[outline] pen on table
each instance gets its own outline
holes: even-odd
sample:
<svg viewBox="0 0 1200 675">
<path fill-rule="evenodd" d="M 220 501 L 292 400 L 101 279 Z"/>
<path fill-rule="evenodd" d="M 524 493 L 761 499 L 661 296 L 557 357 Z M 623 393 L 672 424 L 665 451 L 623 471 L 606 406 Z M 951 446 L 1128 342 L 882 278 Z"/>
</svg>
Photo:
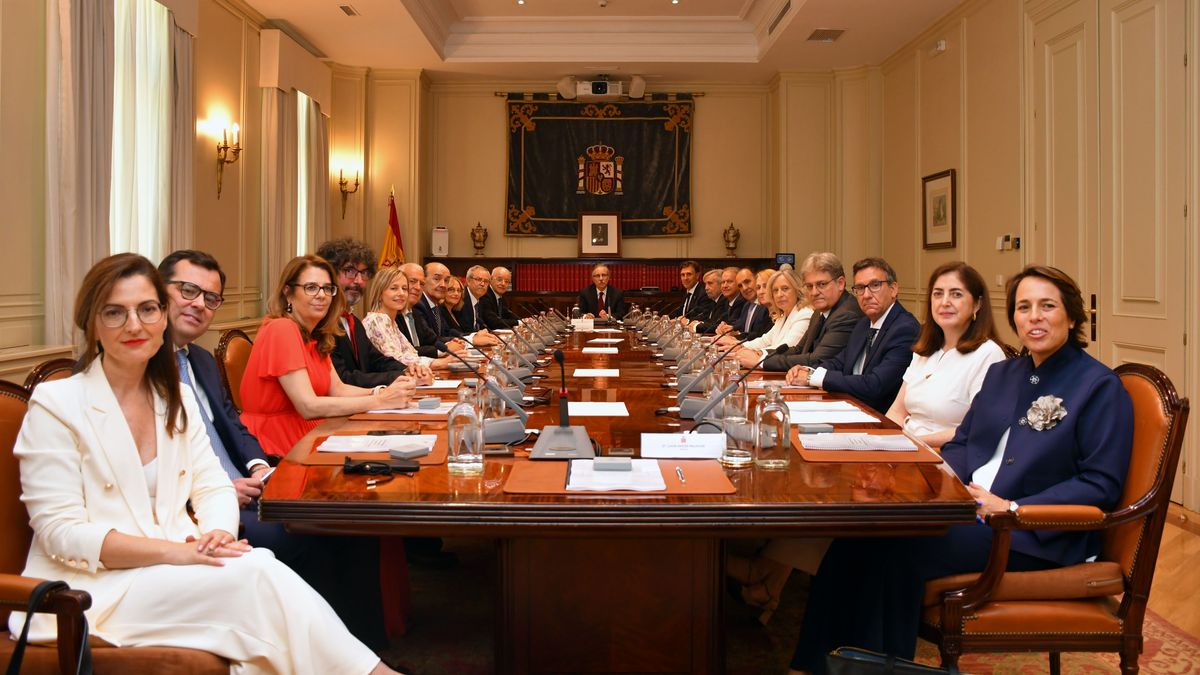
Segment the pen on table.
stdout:
<svg viewBox="0 0 1200 675">
<path fill-rule="evenodd" d="M 681 484 L 687 483 L 682 471 L 681 467 L 675 466 L 675 471 Z"/>
</svg>

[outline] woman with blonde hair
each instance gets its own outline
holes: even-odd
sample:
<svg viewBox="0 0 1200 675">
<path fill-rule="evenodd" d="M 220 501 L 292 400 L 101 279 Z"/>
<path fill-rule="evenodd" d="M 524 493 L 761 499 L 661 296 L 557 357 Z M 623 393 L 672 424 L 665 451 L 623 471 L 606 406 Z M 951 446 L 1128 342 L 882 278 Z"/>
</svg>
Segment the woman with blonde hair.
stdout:
<svg viewBox="0 0 1200 675">
<path fill-rule="evenodd" d="M 744 367 L 749 368 L 760 362 L 768 353 L 779 347 L 797 343 L 803 337 L 813 313 L 812 309 L 805 304 L 801 288 L 803 282 L 794 270 L 780 270 L 771 274 L 767 284 L 768 296 L 778 317 L 770 330 L 760 337 L 746 342 L 731 354 Z M 723 340 L 735 341 L 726 336 Z"/>
<path fill-rule="evenodd" d="M 286 455 L 298 440 L 327 417 L 350 415 L 374 409 L 405 407 L 415 391 L 415 380 L 404 375 L 390 384 L 368 389 L 344 384 L 333 367 L 329 356 L 334 347 L 334 338 L 342 332 L 337 319 L 343 311 L 344 301 L 334 280 L 335 272 L 327 261 L 314 255 L 295 257 L 285 266 L 275 291 L 268 302 L 268 313 L 258 331 L 241 384 L 242 420 L 249 431 L 257 437 L 266 453 L 278 457 Z"/>
<path fill-rule="evenodd" d="M 462 332 L 469 332 L 468 330 L 464 330 L 464 326 L 460 320 L 459 313 L 462 309 L 466 290 L 462 281 L 459 277 L 451 275 L 447 282 L 447 289 L 442 303 L 445 307 L 453 328 Z"/>
<path fill-rule="evenodd" d="M 368 337 L 380 352 L 407 365 L 414 364 L 421 368 L 449 368 L 450 361 L 457 361 L 449 356 L 434 358 L 419 355 L 417 351 L 399 328 L 395 317 L 407 310 L 409 299 L 409 281 L 401 266 L 382 268 L 374 279 L 368 291 L 366 306 L 369 310 L 363 320 L 363 326 Z"/>
</svg>

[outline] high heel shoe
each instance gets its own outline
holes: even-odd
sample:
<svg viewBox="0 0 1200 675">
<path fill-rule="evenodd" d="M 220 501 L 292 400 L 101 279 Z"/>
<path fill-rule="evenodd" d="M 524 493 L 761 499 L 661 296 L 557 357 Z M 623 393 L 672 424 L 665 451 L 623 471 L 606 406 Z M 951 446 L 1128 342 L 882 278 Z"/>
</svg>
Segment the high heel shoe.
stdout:
<svg viewBox="0 0 1200 675">
<path fill-rule="evenodd" d="M 759 582 L 743 585 L 741 593 L 742 600 L 749 605 L 763 610 L 758 619 L 761 625 L 766 626 L 778 606 L 782 592 L 792 572 L 792 567 L 761 557 L 758 561 L 763 571 Z"/>
</svg>

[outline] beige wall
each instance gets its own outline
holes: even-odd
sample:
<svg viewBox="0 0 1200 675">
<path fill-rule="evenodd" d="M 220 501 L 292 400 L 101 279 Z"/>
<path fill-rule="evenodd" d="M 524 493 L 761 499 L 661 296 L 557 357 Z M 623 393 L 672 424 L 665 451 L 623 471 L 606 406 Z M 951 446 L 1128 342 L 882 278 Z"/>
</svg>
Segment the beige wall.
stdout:
<svg viewBox="0 0 1200 675">
<path fill-rule="evenodd" d="M 6 271 L 4 284 L 0 291 L 0 351 L 40 344 L 43 336 L 44 238 L 46 168 L 45 159 L 45 3 L 40 0 L 6 0 L 0 4 L 0 144 L 5 160 L 0 166 L 0 204 L 4 204 L 4 216 L 0 221 L 0 266 Z"/>
<path fill-rule="evenodd" d="M 771 108 L 773 117 L 771 197 L 777 211 L 777 251 L 796 253 L 798 261 L 813 250 L 825 250 L 835 245 L 837 239 L 832 220 L 835 182 L 831 174 L 834 155 L 833 79 L 831 74 L 783 73 L 772 84 Z"/>
<path fill-rule="evenodd" d="M 419 259 L 429 230 L 420 226 L 419 210 L 422 202 L 420 162 L 421 112 L 426 83 L 418 70 L 374 70 L 367 75 L 365 117 L 366 179 L 360 191 L 365 218 L 361 237 L 378 251 L 383 244 L 388 222 L 388 192 L 394 188 L 396 207 L 406 254 L 409 259 Z M 338 96 L 346 96 L 346 87 L 335 90 L 335 109 L 345 109 Z M 344 119 L 336 124 L 346 124 Z"/>
<path fill-rule="evenodd" d="M 711 257 L 725 255 L 722 232 L 732 221 L 741 232 L 738 254 L 755 257 L 774 254 L 774 233 L 769 206 L 770 100 L 767 87 L 691 84 L 661 88 L 676 91 L 703 91 L 706 95 L 697 98 L 693 142 L 693 237 L 672 238 L 634 238 L 622 240 L 621 252 L 624 257 Z M 504 99 L 495 95 L 496 90 L 545 90 L 546 83 L 510 85 L 434 85 L 431 90 L 428 173 L 429 214 L 420 227 L 425 236 L 433 226 L 444 225 L 450 230 L 450 254 L 455 257 L 474 253 L 469 231 L 478 222 L 489 228 L 486 255 L 572 257 L 579 251 L 576 238 L 507 237 L 503 235 L 507 149 Z M 427 244 L 418 254 L 428 255 Z"/>
</svg>

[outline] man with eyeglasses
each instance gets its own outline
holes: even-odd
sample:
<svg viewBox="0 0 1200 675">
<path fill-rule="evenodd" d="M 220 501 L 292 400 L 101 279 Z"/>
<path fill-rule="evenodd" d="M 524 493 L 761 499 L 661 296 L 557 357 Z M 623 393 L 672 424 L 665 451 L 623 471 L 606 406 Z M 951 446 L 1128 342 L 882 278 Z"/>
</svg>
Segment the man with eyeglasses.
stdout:
<svg viewBox="0 0 1200 675">
<path fill-rule="evenodd" d="M 488 301 L 491 285 L 491 274 L 487 269 L 479 265 L 474 265 L 467 270 L 466 277 L 467 293 L 458 317 L 461 325 L 469 328 L 474 331 L 495 330 L 507 328 L 500 319 L 494 306 Z"/>
<path fill-rule="evenodd" d="M 381 353 L 368 338 L 361 320 L 351 312 L 360 299 L 375 270 L 375 252 L 363 242 L 348 237 L 324 242 L 315 253 L 329 262 L 337 272 L 336 284 L 346 299 L 346 309 L 339 321 L 344 334 L 336 337 L 334 348 L 330 355 L 332 364 L 343 382 L 356 386 L 367 388 L 390 384 L 400 375 L 407 371 L 405 364 Z M 415 364 L 409 374 L 420 379 L 432 378 L 428 368 Z"/>
<path fill-rule="evenodd" d="M 594 318 L 603 320 L 612 318 L 619 319 L 624 316 L 625 310 L 624 296 L 622 291 L 610 284 L 611 273 L 607 265 L 599 264 L 593 267 L 591 274 L 592 283 L 580 291 L 578 301 L 579 307 L 584 318 Z"/>
<path fill-rule="evenodd" d="M 510 327 L 520 321 L 517 316 L 504 302 L 504 297 L 511 288 L 512 276 L 511 271 L 501 265 L 491 269 L 491 278 L 489 292 L 485 294 L 484 299 L 495 311 L 506 327 Z"/>
<path fill-rule="evenodd" d="M 797 344 L 779 350 L 764 361 L 763 369 L 773 371 L 789 371 L 799 366 L 814 366 L 837 355 L 845 347 L 856 324 L 863 314 L 854 296 L 847 291 L 843 265 L 839 258 L 831 252 L 815 252 L 807 256 L 800 268 L 803 284 L 802 289 L 814 314 L 805 333 Z"/>
<path fill-rule="evenodd" d="M 722 322 L 717 328 L 715 333 L 721 335 L 729 333 L 735 333 L 741 337 L 753 339 L 761 336 L 767 332 L 774 323 L 765 307 L 757 303 L 756 276 L 752 269 L 744 267 L 738 270 L 735 280 L 737 290 L 744 302 L 741 316 L 735 320 Z"/>
<path fill-rule="evenodd" d="M 837 356 L 821 363 L 819 367 L 797 366 L 788 372 L 787 381 L 793 384 L 810 384 L 832 392 L 848 393 L 882 414 L 886 414 L 900 388 L 903 375 L 912 359 L 912 346 L 920 331 L 919 322 L 897 301 L 898 285 L 893 268 L 883 258 L 869 257 L 855 262 L 853 292 L 864 315 L 856 324 L 846 345 Z"/>
<path fill-rule="evenodd" d="M 163 259 L 158 268 L 169 289 L 167 311 L 182 386 L 191 390 L 198 402 L 203 424 L 215 454 L 236 488 L 244 537 L 254 546 L 269 549 L 319 592 L 332 606 L 354 635 L 376 650 L 386 646 L 386 636 L 381 628 L 383 617 L 376 580 L 374 592 L 365 596 L 359 578 L 379 580 L 378 545 L 373 539 L 352 537 L 330 538 L 289 534 L 280 523 L 262 523 L 258 517 L 257 502 L 270 469 L 258 440 L 245 428 L 233 403 L 225 393 L 214 356 L 194 342 L 206 333 L 222 300 L 226 276 L 213 256 L 196 250 L 177 250 Z"/>
<path fill-rule="evenodd" d="M 450 344 L 458 344 L 460 340 L 470 342 L 478 347 L 482 347 L 497 344 L 498 340 L 485 329 L 466 333 L 455 328 L 449 316 L 450 310 L 444 305 L 444 301 L 451 273 L 443 263 L 431 262 L 426 264 L 423 271 L 424 280 L 421 293 L 412 309 L 438 337 Z M 410 285 L 410 297 L 413 290 Z"/>
</svg>

